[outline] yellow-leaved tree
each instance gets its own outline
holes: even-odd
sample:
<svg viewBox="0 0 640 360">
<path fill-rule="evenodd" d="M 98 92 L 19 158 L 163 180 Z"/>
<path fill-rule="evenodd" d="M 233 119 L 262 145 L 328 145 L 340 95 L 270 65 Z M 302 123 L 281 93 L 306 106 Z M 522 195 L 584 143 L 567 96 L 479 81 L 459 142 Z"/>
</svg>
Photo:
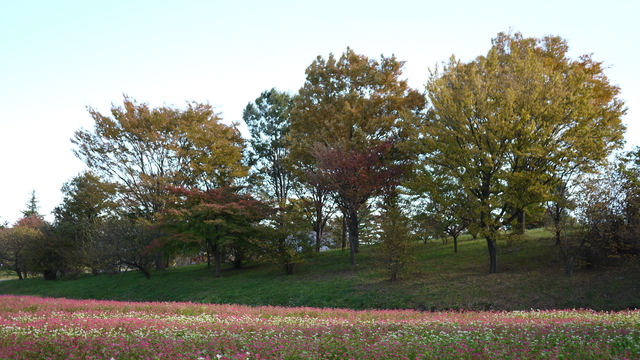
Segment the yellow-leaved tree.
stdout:
<svg viewBox="0 0 640 360">
<path fill-rule="evenodd" d="M 493 41 L 493 45 L 487 54 L 467 63 L 461 62 L 453 57 L 439 69 L 434 70 L 426 86 L 430 108 L 415 142 L 422 152 L 423 174 L 442 179 L 463 191 L 465 214 L 474 214 L 474 221 L 486 238 L 490 257 L 490 273 L 497 273 L 497 235 L 502 227 L 512 223 L 526 207 L 541 204 L 552 196 L 555 187 L 572 174 L 589 169 L 622 145 L 625 127 L 620 120 L 626 111 L 617 86 L 611 84 L 603 71 L 603 65 L 588 54 L 573 60 L 567 56 L 568 48 L 566 40 L 556 36 L 540 38 L 526 38 L 519 34 L 500 33 Z M 438 190 L 437 183 L 431 189 Z"/>
</svg>

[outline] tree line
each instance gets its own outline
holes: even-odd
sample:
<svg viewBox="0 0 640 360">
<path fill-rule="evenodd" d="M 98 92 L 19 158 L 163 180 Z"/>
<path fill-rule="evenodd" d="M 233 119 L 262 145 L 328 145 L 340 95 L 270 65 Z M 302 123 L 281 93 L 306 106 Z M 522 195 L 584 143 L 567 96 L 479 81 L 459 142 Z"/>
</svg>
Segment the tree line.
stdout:
<svg viewBox="0 0 640 360">
<path fill-rule="evenodd" d="M 619 89 L 604 75 L 604 65 L 586 54 L 576 59 L 568 57 L 568 42 L 557 35 L 531 39 L 517 33 L 498 33 L 488 53 L 466 63 L 452 57 L 432 71 L 423 91 L 412 89 L 401 75 L 405 63 L 394 56 L 373 59 L 348 49 L 340 56 L 317 57 L 306 70 L 306 82 L 296 94 L 269 89 L 244 108 L 243 119 L 250 136 L 243 139 L 237 123 L 226 124 L 211 105 L 189 101 L 184 109 L 166 105 L 155 108 L 127 96 L 106 115 L 88 107 L 95 129 L 79 129 L 72 139 L 75 154 L 89 168 L 63 186 L 64 201 L 54 210 L 54 222 L 48 225 L 35 210 L 35 193 L 22 219 L 0 231 L 2 261 L 22 278 L 28 273 L 42 273 L 47 280 L 87 271 L 110 273 L 135 268 L 150 278 L 150 269 L 166 266 L 179 257 L 203 257 L 219 277 L 221 264 L 228 261 L 238 268 L 250 260 L 269 261 L 290 275 L 306 254 L 328 248 L 349 249 L 349 262 L 356 266 L 360 243 L 376 243 L 377 256 L 393 280 L 410 259 L 417 240 L 451 235 L 456 252 L 458 235 L 467 232 L 486 239 L 490 273 L 498 272 L 498 240 L 506 236 L 508 244 L 534 222 L 553 231 L 569 277 L 577 263 L 593 264 L 609 256 L 635 256 L 639 251 L 640 211 L 638 175 L 640 168 L 640 150 L 623 153 L 625 126 L 620 122 L 626 111 Z"/>
</svg>

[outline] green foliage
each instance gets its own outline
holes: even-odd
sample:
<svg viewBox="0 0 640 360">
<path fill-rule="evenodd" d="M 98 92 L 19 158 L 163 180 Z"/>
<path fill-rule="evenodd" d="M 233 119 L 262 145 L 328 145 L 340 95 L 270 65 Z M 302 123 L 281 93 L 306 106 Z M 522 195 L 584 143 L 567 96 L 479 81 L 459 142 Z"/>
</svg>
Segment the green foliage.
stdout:
<svg viewBox="0 0 640 360">
<path fill-rule="evenodd" d="M 205 250 L 209 266 L 212 254 L 214 258 L 216 271 L 215 277 L 220 277 L 223 247 L 234 244 L 240 246 L 254 236 L 255 224 L 266 218 L 273 210 L 267 203 L 254 199 L 251 195 L 239 193 L 240 188 L 223 187 L 215 189 L 203 191 L 197 189 L 175 188 L 170 189 L 174 199 L 160 216 L 160 227 L 170 232 L 174 235 L 161 240 L 160 246 L 173 242 L 200 243 Z"/>
<path fill-rule="evenodd" d="M 286 159 L 290 150 L 288 136 L 290 123 L 289 114 L 293 104 L 293 98 L 287 93 L 278 91 L 274 88 L 268 91 L 264 91 L 253 103 L 249 103 L 243 112 L 243 118 L 251 136 L 248 142 L 250 146 L 248 153 L 248 161 L 255 170 L 253 175 L 257 178 L 258 188 L 262 190 L 266 198 L 274 198 L 278 204 L 283 204 L 288 198 L 293 185 L 291 172 L 286 166 Z"/>
<path fill-rule="evenodd" d="M 283 271 L 290 276 L 298 265 L 305 263 L 304 257 L 312 253 L 315 249 L 315 242 L 311 231 L 309 231 L 309 209 L 305 209 L 305 205 L 309 205 L 303 200 L 297 199 L 293 199 L 284 207 L 276 209 L 266 221 L 256 227 L 257 230 L 256 235 L 252 240 L 259 250 L 261 255 L 259 260 L 268 262 L 274 265 L 279 270 Z"/>
<path fill-rule="evenodd" d="M 3 265 L 11 269 L 15 272 L 19 279 L 25 279 L 28 273 L 31 254 L 30 251 L 33 244 L 45 235 L 42 232 L 38 227 L 23 225 L 20 225 L 9 228 L 0 229 L 0 260 Z"/>
<path fill-rule="evenodd" d="M 114 200 L 116 188 L 116 184 L 106 182 L 88 170 L 76 176 L 70 181 L 64 184 L 61 190 L 63 194 L 63 202 L 52 211 L 55 218 L 55 223 L 72 225 L 74 226 L 85 227 L 97 219 L 113 213 L 117 209 L 117 205 Z"/>
<path fill-rule="evenodd" d="M 42 216 L 38 213 L 40 208 L 38 205 L 39 201 L 37 198 L 35 190 L 31 190 L 33 191 L 30 193 L 30 197 L 26 205 L 27 209 L 22 211 L 23 217 Z"/>
<path fill-rule="evenodd" d="M 545 228 L 554 233 L 556 238 L 556 244 L 561 245 L 563 233 L 567 230 L 567 226 L 575 222 L 571 214 L 571 212 L 576 206 L 574 199 L 572 199 L 569 187 L 571 186 L 568 181 L 562 181 L 556 186 L 551 195 L 551 201 L 547 202 L 545 214 L 546 215 Z M 573 182 L 570 184 L 575 185 Z"/>
<path fill-rule="evenodd" d="M 68 273 L 70 269 L 77 261 L 72 243 L 67 239 L 62 237 L 37 213 L 30 216 L 19 219 L 12 227 L 0 229 L 0 262 L 15 273 L 19 279 L 23 279 L 30 275 L 44 274 L 45 280 L 54 280 L 60 275 Z"/>
<path fill-rule="evenodd" d="M 54 232 L 56 237 L 67 244 L 65 252 L 69 260 L 66 266 L 66 272 L 79 272 L 88 267 L 98 268 L 102 265 L 95 263 L 99 260 L 90 253 L 97 230 L 108 215 L 114 215 L 119 205 L 115 202 L 116 184 L 105 182 L 91 172 L 83 172 L 64 184 L 61 190 L 63 194 L 63 202 L 53 210 L 54 220 Z"/>
<path fill-rule="evenodd" d="M 415 253 L 417 246 L 415 234 L 412 231 L 409 218 L 396 206 L 394 206 L 381 216 L 380 227 L 381 232 L 379 242 L 374 251 L 377 258 L 380 263 L 388 272 L 390 281 L 396 281 L 398 273 L 402 270 L 408 268 L 415 260 Z"/>
<path fill-rule="evenodd" d="M 590 169 L 622 144 L 624 128 L 620 118 L 625 112 L 618 87 L 610 84 L 603 72 L 602 64 L 585 55 L 574 61 L 567 56 L 568 47 L 565 39 L 549 36 L 541 39 L 525 38 L 519 33 L 511 34 L 500 33 L 486 56 L 481 56 L 466 64 L 452 58 L 441 69 L 433 72 L 426 87 L 430 102 L 430 108 L 417 141 L 422 147 L 425 171 L 444 178 L 465 191 L 467 211 L 476 215 L 478 224 L 487 240 L 490 256 L 490 272 L 497 272 L 496 236 L 498 229 L 514 221 L 523 208 L 547 201 L 558 182 L 574 171 Z"/>
<path fill-rule="evenodd" d="M 63 185 L 64 202 L 54 210 L 54 228 L 44 222 L 33 190 L 22 219 L 11 228 L 0 224 L 0 259 L 21 278 L 40 272 L 47 281 L 68 273 L 74 277 L 90 267 L 94 273 L 113 273 L 136 268 L 149 280 L 152 266 L 168 254 L 202 254 L 215 261 L 215 277 L 220 277 L 225 260 L 238 269 L 251 260 L 268 260 L 287 274 L 327 276 L 323 267 L 348 273 L 358 284 L 340 278 L 341 294 L 364 295 L 354 307 L 365 307 L 369 298 L 392 307 L 372 293 L 353 290 L 358 287 L 376 287 L 380 279 L 330 262 L 298 269 L 313 248 L 319 253 L 327 223 L 333 220 L 334 235 L 344 250 L 346 228 L 349 233 L 351 265 L 363 239 L 377 243 L 375 259 L 363 253 L 363 268 L 374 269 L 374 259 L 382 262 L 392 281 L 416 257 L 429 267 L 431 260 L 450 259 L 441 246 L 433 253 L 418 250 L 417 246 L 435 247 L 426 238 L 450 235 L 457 253 L 458 239 L 465 229 L 487 242 L 491 273 L 497 272 L 498 243 L 507 240 L 508 252 L 520 261 L 528 259 L 516 253 L 531 239 L 524 233 L 524 213 L 537 215 L 546 203 L 567 275 L 571 277 L 582 256 L 589 266 L 611 258 L 633 259 L 640 254 L 640 148 L 605 172 L 594 173 L 611 153 L 621 146 L 625 128 L 620 119 L 626 112 L 618 87 L 609 83 L 601 64 L 588 55 L 569 59 L 567 42 L 559 37 L 525 38 L 520 34 L 499 33 L 487 54 L 465 64 L 453 58 L 434 71 L 426 87 L 430 105 L 425 113 L 425 97 L 401 79 L 404 63 L 393 56 L 373 60 L 347 49 L 340 57 L 317 58 L 307 69 L 305 83 L 295 97 L 272 88 L 247 105 L 242 116 L 251 134 L 248 151 L 235 123 L 227 126 L 209 104 L 189 102 L 184 110 L 170 106 L 154 108 L 125 96 L 123 106 L 112 105 L 110 116 L 88 107 L 96 130 L 79 129 L 73 138 L 74 152 L 91 170 Z M 413 223 L 393 204 L 403 180 L 412 195 L 418 195 L 425 207 L 414 211 Z M 281 208 L 275 209 L 235 186 L 247 173 L 247 164 L 253 166 L 253 181 L 263 198 L 272 199 Z M 466 260 L 477 260 L 480 241 L 467 241 L 462 244 L 476 253 L 453 255 Z M 363 221 L 365 215 L 377 214 L 379 204 L 384 213 L 379 224 Z M 582 173 L 579 191 L 571 195 L 566 187 Z M 460 266 L 452 260 L 440 262 L 437 273 Z M 418 232 L 428 230 L 424 245 L 416 243 Z M 314 301 L 327 303 L 327 299 L 314 293 Z M 527 266 L 512 260 L 512 269 Z M 330 219 L 339 208 L 343 218 Z M 325 259 L 335 255 L 316 254 Z M 434 272 L 427 266 L 422 274 Z M 407 169 L 416 170 L 407 178 Z M 160 226 L 152 226 L 159 216 Z"/>
<path fill-rule="evenodd" d="M 263 259 L 273 264 L 287 275 L 291 275 L 298 265 L 305 263 L 303 253 L 307 250 L 311 249 L 311 240 L 308 233 L 302 232 L 293 232 L 290 230 L 282 228 L 264 227 L 260 227 L 260 247 L 263 251 Z"/>
<path fill-rule="evenodd" d="M 458 237 L 476 221 L 477 215 L 466 206 L 468 199 L 464 190 L 456 185 L 453 179 L 429 173 L 419 173 L 425 169 L 418 169 L 405 184 L 409 187 L 410 193 L 416 197 L 417 217 L 422 226 L 423 235 L 428 237 L 451 236 L 454 242 L 454 252 L 458 251 L 457 243 Z"/>
<path fill-rule="evenodd" d="M 28 253 L 28 269 L 31 274 L 42 274 L 45 280 L 55 280 L 60 275 L 66 274 L 73 276 L 72 273 L 77 274 L 78 271 L 73 269 L 79 262 L 75 252 L 74 245 L 70 240 L 59 235 L 47 224 L 39 229 L 42 235 L 32 238 L 27 249 Z"/>
</svg>

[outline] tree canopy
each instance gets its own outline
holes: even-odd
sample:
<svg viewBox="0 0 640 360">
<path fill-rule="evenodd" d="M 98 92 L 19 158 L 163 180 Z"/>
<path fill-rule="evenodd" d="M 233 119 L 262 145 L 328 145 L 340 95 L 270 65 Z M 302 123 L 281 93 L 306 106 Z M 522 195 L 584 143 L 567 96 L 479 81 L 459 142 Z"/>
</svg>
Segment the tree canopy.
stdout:
<svg viewBox="0 0 640 360">
<path fill-rule="evenodd" d="M 246 168 L 241 164 L 244 142 L 235 124 L 230 126 L 222 123 L 220 115 L 208 104 L 189 102 L 185 110 L 167 106 L 154 108 L 125 96 L 123 106 L 112 105 L 111 116 L 106 116 L 92 108 L 87 108 L 95 122 L 95 131 L 81 129 L 77 131 L 71 142 L 78 147 L 73 152 L 96 174 L 119 184 L 120 199 L 128 208 L 129 212 L 148 219 L 153 219 L 156 213 L 163 209 L 168 197 L 167 186 L 195 186 L 206 189 L 232 185 L 235 178 L 246 175 Z"/>
<path fill-rule="evenodd" d="M 99 217 L 104 216 L 112 212 L 117 208 L 117 204 L 113 200 L 115 193 L 115 184 L 102 181 L 101 179 L 91 172 L 83 172 L 64 184 L 61 190 L 64 196 L 62 203 L 53 210 L 56 225 L 68 226 L 81 228 L 90 227 Z"/>
<path fill-rule="evenodd" d="M 600 256 L 638 251 L 638 153 L 628 153 L 626 161 L 608 169 L 602 166 L 623 143 L 625 106 L 618 87 L 605 76 L 605 66 L 590 55 L 569 58 L 567 41 L 555 35 L 529 39 L 517 33 L 499 33 L 488 52 L 466 63 L 453 57 L 431 72 L 424 93 L 409 87 L 403 76 L 404 63 L 394 56 L 370 58 L 348 49 L 339 56 L 317 57 L 307 69 L 304 84 L 296 94 L 269 89 L 244 107 L 243 118 L 250 136 L 243 138 L 237 123 L 223 123 L 220 113 L 207 103 L 189 102 L 181 108 L 170 105 L 154 107 L 125 95 L 122 105 L 113 104 L 108 115 L 88 106 L 95 128 L 75 131 L 73 152 L 89 169 L 62 186 L 63 201 L 53 212 L 56 222 L 48 224 L 40 213 L 35 191 L 31 193 L 21 220 L 12 227 L 0 223 L 0 257 L 22 276 L 41 272 L 48 279 L 86 271 L 114 273 L 124 266 L 141 270 L 149 279 L 152 261 L 159 270 L 172 263 L 200 262 L 203 256 L 214 260 L 218 277 L 223 259 L 240 269 L 248 260 L 273 261 L 289 274 L 310 249 L 320 252 L 328 243 L 346 249 L 348 235 L 351 265 L 355 265 L 360 243 L 386 248 L 385 261 L 394 276 L 415 239 L 452 236 L 455 253 L 460 235 L 468 231 L 487 240 L 490 273 L 497 273 L 497 240 L 506 235 L 508 247 L 525 232 L 525 214 L 540 223 L 546 207 L 547 225 L 553 227 L 570 273 L 579 255 L 599 248 Z M 334 238 L 324 231 L 327 224 L 342 228 Z M 573 237 L 560 239 L 571 228 Z M 589 225 L 592 231 L 572 231 Z"/>
<path fill-rule="evenodd" d="M 292 146 L 291 162 L 310 184 L 329 184 L 341 204 L 350 206 L 341 208 L 350 224 L 351 263 L 355 264 L 353 253 L 358 251 L 358 210 L 370 197 L 376 195 L 376 190 L 357 193 L 353 191 L 337 191 L 354 185 L 343 181 L 353 181 L 358 175 L 352 160 L 370 158 L 372 154 L 378 155 L 379 159 L 371 159 L 380 171 L 368 174 L 367 179 L 372 180 L 383 174 L 385 165 L 392 162 L 399 148 L 394 145 L 407 136 L 406 124 L 423 109 L 424 101 L 422 94 L 408 87 L 406 80 L 400 78 L 404 62 L 396 60 L 395 56 L 383 57 L 379 61 L 357 54 L 349 48 L 337 60 L 332 53 L 326 60 L 319 56 L 306 70 L 306 81 L 296 97 L 292 114 L 290 137 Z M 338 173 L 344 174 L 342 184 L 336 183 Z M 346 162 L 324 161 L 330 159 L 352 159 Z M 379 151 L 385 144 L 392 144 L 384 151 Z M 339 164 L 346 165 L 339 169 L 334 166 Z"/>
<path fill-rule="evenodd" d="M 40 206 L 38 205 L 39 201 L 36 195 L 36 191 L 32 189 L 32 192 L 28 195 L 30 195 L 30 197 L 27 203 L 25 204 L 27 208 L 26 209 L 21 211 L 23 215 L 23 217 L 27 217 L 25 218 L 36 216 L 34 217 L 39 217 L 43 216 L 39 213 Z"/>
<path fill-rule="evenodd" d="M 251 195 L 239 193 L 240 188 L 223 187 L 204 191 L 196 189 L 176 188 L 169 189 L 178 196 L 162 214 L 160 223 L 161 227 L 173 233 L 172 237 L 164 240 L 175 240 L 202 243 L 208 258 L 213 254 L 215 265 L 215 276 L 220 278 L 221 253 L 222 247 L 232 242 L 242 240 L 252 236 L 253 225 L 267 217 L 274 210 L 267 204 L 255 199 Z"/>
<path fill-rule="evenodd" d="M 623 101 L 618 98 L 619 88 L 609 82 L 603 71 L 603 65 L 586 55 L 575 60 L 567 57 L 568 45 L 561 37 L 525 38 L 519 33 L 512 34 L 500 33 L 486 56 L 481 56 L 466 64 L 452 57 L 442 68 L 433 72 L 426 86 L 430 107 L 419 138 L 426 171 L 443 176 L 465 191 L 468 199 L 467 204 L 487 239 L 490 256 L 490 272 L 497 272 L 496 234 L 501 227 L 511 223 L 526 206 L 540 203 L 549 197 L 554 188 L 565 175 L 575 169 L 587 170 L 622 145 L 624 128 L 620 118 L 625 112 Z"/>
<path fill-rule="evenodd" d="M 274 88 L 263 92 L 254 102 L 247 105 L 243 112 L 243 119 L 246 124 L 251 136 L 248 141 L 250 148 L 248 154 L 249 162 L 256 170 L 259 186 L 267 197 L 275 199 L 279 204 L 286 201 L 292 188 L 292 176 L 290 170 L 286 166 L 286 159 L 290 150 L 288 135 L 290 124 L 290 111 L 293 104 L 293 99 L 288 93 L 279 91 Z"/>
</svg>

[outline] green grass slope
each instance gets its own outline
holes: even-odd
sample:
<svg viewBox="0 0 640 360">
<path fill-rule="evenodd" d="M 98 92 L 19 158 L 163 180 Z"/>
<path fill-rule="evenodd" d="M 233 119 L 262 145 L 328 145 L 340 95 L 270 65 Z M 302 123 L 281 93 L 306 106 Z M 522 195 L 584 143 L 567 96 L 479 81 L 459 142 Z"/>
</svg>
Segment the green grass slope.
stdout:
<svg viewBox="0 0 640 360">
<path fill-rule="evenodd" d="M 416 264 L 410 271 L 401 273 L 399 281 L 391 283 L 377 265 L 368 246 L 362 246 L 362 252 L 357 255 L 358 266 L 349 265 L 348 252 L 334 251 L 317 254 L 296 269 L 293 275 L 287 276 L 267 265 L 253 264 L 239 270 L 226 268 L 221 278 L 213 278 L 213 270 L 201 265 L 170 268 L 152 272 L 152 280 L 146 280 L 142 274 L 133 271 L 113 276 L 84 274 L 78 280 L 64 279 L 46 281 L 39 277 L 17 280 L 0 281 L 0 294 L 31 295 L 80 299 L 105 299 L 129 301 L 187 301 L 209 303 L 229 303 L 253 305 L 298 306 L 364 309 L 372 308 L 395 309 L 441 310 L 445 309 L 510 310 L 586 308 L 597 310 L 617 310 L 640 307 L 640 268 L 636 262 L 620 261 L 593 269 L 577 269 L 572 278 L 565 278 L 561 258 L 549 235 L 541 230 L 531 230 L 526 236 L 509 247 L 499 243 L 498 274 L 488 274 L 489 261 L 485 240 L 463 237 L 459 244 L 459 252 L 455 255 L 451 241 L 446 246 L 438 242 L 419 244 Z"/>
</svg>

